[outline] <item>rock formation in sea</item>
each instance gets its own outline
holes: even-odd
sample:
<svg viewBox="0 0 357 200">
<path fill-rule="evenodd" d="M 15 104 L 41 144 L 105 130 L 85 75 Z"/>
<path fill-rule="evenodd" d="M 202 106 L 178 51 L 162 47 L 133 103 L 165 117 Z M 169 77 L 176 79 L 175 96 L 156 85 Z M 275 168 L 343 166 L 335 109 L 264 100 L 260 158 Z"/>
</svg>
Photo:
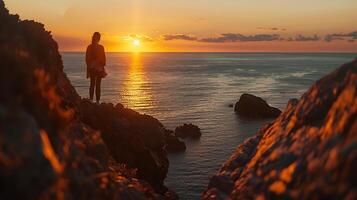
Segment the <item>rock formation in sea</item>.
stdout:
<svg viewBox="0 0 357 200">
<path fill-rule="evenodd" d="M 175 153 L 180 152 L 184 152 L 186 150 L 186 146 L 185 142 L 181 141 L 178 137 L 174 135 L 174 132 L 170 130 L 166 130 L 165 133 L 166 146 L 165 149 L 169 152 L 173 152 Z"/>
<path fill-rule="evenodd" d="M 284 112 L 272 123 L 262 128 L 257 134 L 240 145 L 235 152 L 224 164 L 217 174 L 210 179 L 209 185 L 202 195 L 202 199 L 224 199 L 228 198 L 235 199 L 357 199 L 357 65 L 357 60 L 342 66 L 318 81 L 298 100 L 290 100 Z"/>
<path fill-rule="evenodd" d="M 269 105 L 266 101 L 259 97 L 249 94 L 244 93 L 246 94 L 242 94 L 239 100 L 235 105 L 234 109 L 236 113 L 243 117 L 250 118 L 275 118 L 279 116 L 281 112 L 280 110 Z"/>
<path fill-rule="evenodd" d="M 175 128 L 175 136 L 177 137 L 184 138 L 188 138 L 197 139 L 201 137 L 201 135 L 202 135 L 199 127 L 193 124 L 184 124 Z"/>
<path fill-rule="evenodd" d="M 165 129 L 159 121 L 150 116 L 140 114 L 132 110 L 124 108 L 121 104 L 114 105 L 108 104 L 95 105 L 80 97 L 70 83 L 63 70 L 62 60 L 56 43 L 49 32 L 44 29 L 44 25 L 33 21 L 25 20 L 20 20 L 18 15 L 10 15 L 2 0 L 0 2 L 0 109 L 0 199 L 157 199 L 173 199 L 178 198 L 163 185 L 163 181 L 166 176 L 169 164 L 165 149 Z"/>
</svg>

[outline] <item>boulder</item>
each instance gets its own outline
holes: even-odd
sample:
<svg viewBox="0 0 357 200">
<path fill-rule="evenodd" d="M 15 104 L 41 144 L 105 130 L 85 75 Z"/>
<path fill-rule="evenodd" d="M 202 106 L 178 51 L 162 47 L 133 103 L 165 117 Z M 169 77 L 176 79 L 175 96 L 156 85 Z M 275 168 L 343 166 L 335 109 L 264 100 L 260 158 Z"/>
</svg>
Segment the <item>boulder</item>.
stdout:
<svg viewBox="0 0 357 200">
<path fill-rule="evenodd" d="M 202 195 L 201 199 L 357 199 L 357 177 L 355 171 L 357 165 L 357 60 L 342 66 L 316 82 L 299 100 L 290 100 L 284 112 L 272 123 L 259 130 L 257 134 L 240 145 L 229 159 L 223 165 L 217 174 L 211 178 L 210 184 Z"/>
<path fill-rule="evenodd" d="M 259 97 L 249 94 L 244 93 L 246 94 L 242 94 L 239 100 L 235 105 L 234 109 L 236 113 L 243 117 L 252 118 L 275 118 L 279 116 L 281 112 L 279 109 L 270 106 L 266 101 Z"/>
<path fill-rule="evenodd" d="M 195 125 L 191 124 L 184 124 L 175 128 L 175 135 L 176 137 L 185 138 L 190 138 L 197 139 L 201 137 L 201 132 L 199 127 Z"/>
<path fill-rule="evenodd" d="M 165 133 L 165 138 L 166 144 L 165 149 L 169 152 L 175 153 L 178 152 L 184 152 L 186 150 L 186 146 L 185 142 L 181 141 L 179 138 L 174 135 L 173 131 L 170 130 L 166 130 Z"/>
</svg>

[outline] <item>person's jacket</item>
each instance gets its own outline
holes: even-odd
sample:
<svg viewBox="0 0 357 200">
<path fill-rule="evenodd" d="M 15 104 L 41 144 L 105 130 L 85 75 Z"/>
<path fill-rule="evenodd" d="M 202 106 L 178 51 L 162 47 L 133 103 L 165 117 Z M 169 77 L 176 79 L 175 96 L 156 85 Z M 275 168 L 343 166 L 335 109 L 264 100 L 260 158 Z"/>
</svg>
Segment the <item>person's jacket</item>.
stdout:
<svg viewBox="0 0 357 200">
<path fill-rule="evenodd" d="M 86 52 L 86 56 L 87 74 L 87 79 L 89 76 L 89 70 L 93 67 L 94 63 L 96 66 L 94 67 L 104 67 L 106 64 L 106 58 L 104 48 L 102 45 L 96 44 L 90 44 L 87 48 Z"/>
</svg>

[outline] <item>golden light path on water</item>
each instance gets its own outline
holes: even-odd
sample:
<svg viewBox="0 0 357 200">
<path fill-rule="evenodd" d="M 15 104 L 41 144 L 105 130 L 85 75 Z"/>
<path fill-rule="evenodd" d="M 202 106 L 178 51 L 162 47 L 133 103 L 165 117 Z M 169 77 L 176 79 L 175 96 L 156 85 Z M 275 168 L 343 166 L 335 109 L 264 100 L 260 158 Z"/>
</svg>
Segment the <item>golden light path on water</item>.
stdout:
<svg viewBox="0 0 357 200">
<path fill-rule="evenodd" d="M 152 108 L 152 95 L 151 91 L 150 84 L 146 75 L 143 63 L 141 54 L 139 52 L 135 52 L 131 54 L 131 56 L 127 72 L 123 85 L 123 89 L 126 106 L 135 110 L 148 109 Z"/>
</svg>

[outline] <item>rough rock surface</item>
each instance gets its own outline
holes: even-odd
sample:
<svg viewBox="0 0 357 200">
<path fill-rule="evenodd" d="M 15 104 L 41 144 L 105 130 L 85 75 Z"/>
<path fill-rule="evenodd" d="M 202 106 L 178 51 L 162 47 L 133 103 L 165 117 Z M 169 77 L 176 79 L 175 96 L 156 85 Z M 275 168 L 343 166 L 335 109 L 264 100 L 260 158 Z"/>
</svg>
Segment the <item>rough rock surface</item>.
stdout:
<svg viewBox="0 0 357 200">
<path fill-rule="evenodd" d="M 99 105 L 94 104 L 87 100 L 82 100 L 78 105 L 80 113 L 80 119 L 93 128 L 102 132 L 102 137 L 107 145 L 115 160 L 121 163 L 125 163 L 130 167 L 138 169 L 138 176 L 150 182 L 158 191 L 165 192 L 165 187 L 163 187 L 163 182 L 168 171 L 169 163 L 164 147 L 165 143 L 165 130 L 162 124 L 156 119 L 148 115 L 143 115 L 130 109 L 125 108 L 120 104 L 114 105 L 110 103 L 103 103 Z"/>
<path fill-rule="evenodd" d="M 227 198 L 236 199 L 357 199 L 357 140 L 357 60 L 344 65 L 315 83 L 299 100 L 291 100 L 283 113 L 271 124 L 263 128 L 253 137 L 244 142 L 211 180 L 207 189 L 202 195 L 202 199 L 223 199 Z"/>
<path fill-rule="evenodd" d="M 266 101 L 259 97 L 249 94 L 244 93 L 246 94 L 242 94 L 239 100 L 235 105 L 234 109 L 236 113 L 243 117 L 252 118 L 275 118 L 279 116 L 281 112 L 279 109 L 270 106 Z"/>
<path fill-rule="evenodd" d="M 184 124 L 175 128 L 175 135 L 176 137 L 185 138 L 190 138 L 197 139 L 201 137 L 201 132 L 199 127 L 195 125 L 191 124 Z"/>
<path fill-rule="evenodd" d="M 45 30 L 42 24 L 27 20 L 21 21 L 18 15 L 10 15 L 2 0 L 0 0 L 0 91 L 0 199 L 152 199 L 177 198 L 173 193 L 167 192 L 162 184 L 163 179 L 166 175 L 168 164 L 163 148 L 164 133 L 160 123 L 151 117 L 139 114 L 131 110 L 118 106 L 114 107 L 110 104 L 94 105 L 80 98 L 63 72 L 63 66 L 57 44 L 52 38 L 51 34 Z M 84 117 L 89 112 L 98 112 L 106 114 L 107 121 L 103 120 L 103 114 L 98 114 L 98 117 Z M 151 141 L 146 134 L 151 134 Z M 115 148 L 114 142 L 119 142 Z"/>
</svg>

